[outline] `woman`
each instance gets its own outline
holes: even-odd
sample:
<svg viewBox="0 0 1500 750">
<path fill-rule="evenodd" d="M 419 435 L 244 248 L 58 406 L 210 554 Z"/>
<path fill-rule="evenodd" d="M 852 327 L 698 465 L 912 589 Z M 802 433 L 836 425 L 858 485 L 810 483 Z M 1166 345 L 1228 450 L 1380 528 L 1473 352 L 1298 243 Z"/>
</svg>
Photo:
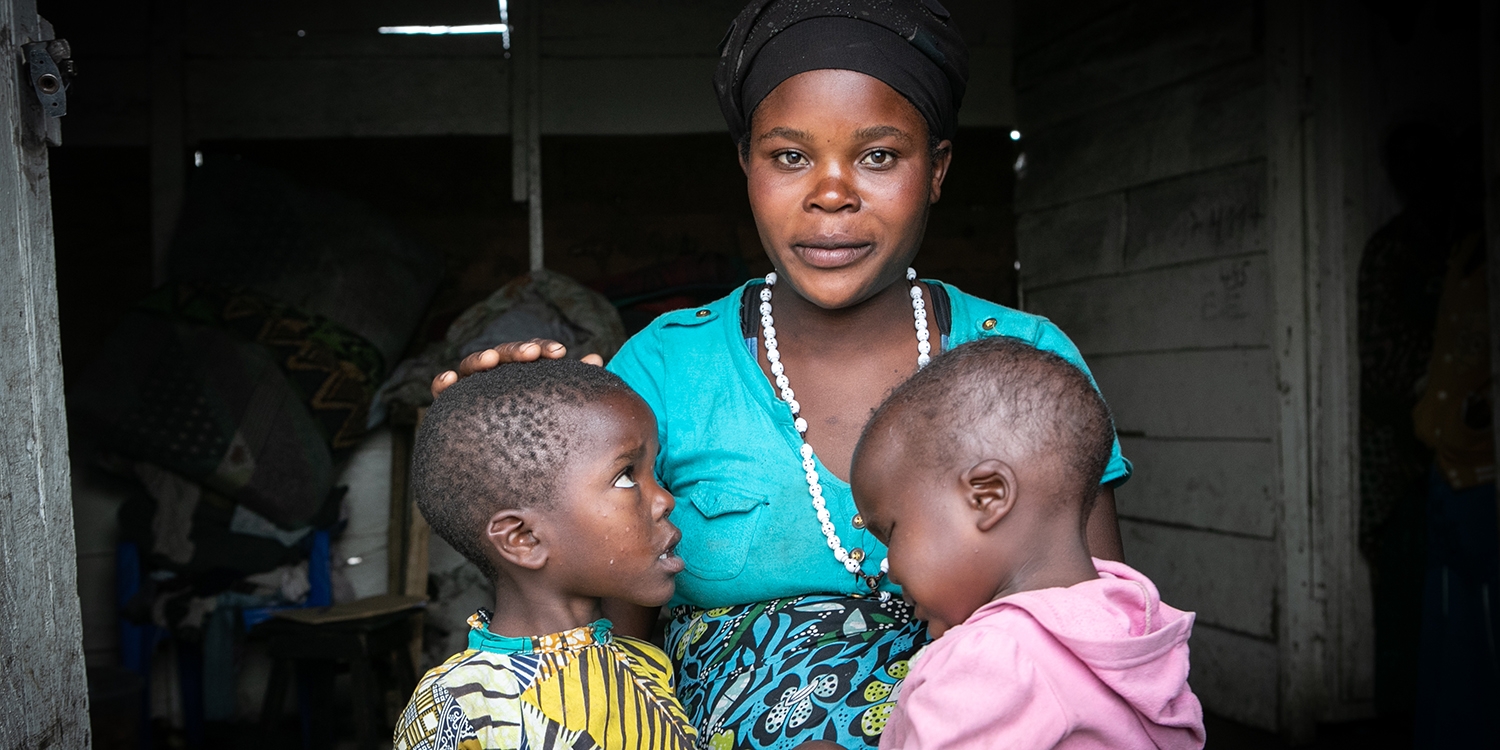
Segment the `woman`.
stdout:
<svg viewBox="0 0 1500 750">
<path fill-rule="evenodd" d="M 884 574 L 884 549 L 864 528 L 846 484 L 853 448 L 867 417 L 889 391 L 942 351 L 981 336 L 1015 336 L 1084 366 L 1076 348 L 1046 320 L 969 296 L 940 282 L 918 280 L 908 268 L 920 248 L 929 208 L 940 197 L 967 72 L 966 53 L 944 10 L 933 0 L 872 0 L 864 4 L 825 0 L 760 0 L 741 12 L 724 43 L 715 85 L 738 150 L 759 235 L 776 271 L 707 306 L 667 313 L 629 341 L 608 366 L 639 392 L 657 414 L 662 450 L 656 471 L 679 502 L 673 518 L 684 534 L 678 552 L 684 560 L 665 644 L 678 667 L 678 695 L 710 748 L 786 748 L 821 738 L 849 747 L 876 746 L 910 656 L 928 639 Z M 1111 488 L 1131 473 L 1117 446 L 1088 529 L 1093 554 L 1118 560 L 1120 547 Z M 564 356 L 556 341 L 512 343 L 468 357 L 459 368 L 463 375 L 505 362 Z M 651 616 L 612 609 L 618 627 L 645 629 Z M 434 395 L 458 378 L 451 371 L 433 381 Z"/>
</svg>

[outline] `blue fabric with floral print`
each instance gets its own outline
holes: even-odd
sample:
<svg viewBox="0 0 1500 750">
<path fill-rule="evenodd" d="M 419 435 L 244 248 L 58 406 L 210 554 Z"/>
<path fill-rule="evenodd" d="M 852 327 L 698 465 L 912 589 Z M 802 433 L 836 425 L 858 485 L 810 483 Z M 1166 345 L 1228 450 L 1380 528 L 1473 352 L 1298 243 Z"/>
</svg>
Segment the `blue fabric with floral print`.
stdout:
<svg viewBox="0 0 1500 750">
<path fill-rule="evenodd" d="M 677 674 L 677 695 L 700 733 L 700 744 L 712 750 L 784 750 L 811 740 L 830 740 L 847 748 L 876 747 L 914 653 L 928 642 L 925 623 L 912 620 L 910 607 L 898 598 L 885 594 L 867 598 L 813 595 L 708 610 L 686 606 L 675 608 L 665 640 Z"/>
</svg>

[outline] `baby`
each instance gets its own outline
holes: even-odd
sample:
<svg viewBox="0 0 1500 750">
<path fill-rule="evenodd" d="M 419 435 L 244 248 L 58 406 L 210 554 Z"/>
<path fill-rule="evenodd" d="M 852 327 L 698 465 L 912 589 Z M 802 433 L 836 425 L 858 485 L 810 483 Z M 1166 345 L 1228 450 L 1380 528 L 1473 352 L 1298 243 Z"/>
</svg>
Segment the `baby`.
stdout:
<svg viewBox="0 0 1500 750">
<path fill-rule="evenodd" d="M 1188 640 L 1195 615 L 1164 605 L 1148 578 L 1125 565 L 1091 558 L 1085 542 L 1085 520 L 1110 454 L 1114 432 L 1109 410 L 1087 376 L 1057 355 L 998 336 L 955 347 L 894 391 L 872 416 L 855 451 L 852 481 L 854 497 L 871 532 L 889 547 L 889 572 L 936 640 L 915 656 L 881 740 L 882 750 L 929 748 L 1201 748 L 1205 738 L 1200 704 L 1188 685 Z"/>
<path fill-rule="evenodd" d="M 468 648 L 424 675 L 394 731 L 394 748 L 532 748 L 691 749 L 697 736 L 673 692 L 671 667 L 664 653 L 649 643 L 613 634 L 600 606 L 603 597 L 657 607 L 673 596 L 675 575 L 684 565 L 674 550 L 681 533 L 668 519 L 675 500 L 654 478 L 658 433 L 651 410 L 618 377 L 603 368 L 565 359 L 503 366 L 467 378 L 448 389 L 428 413 L 416 437 L 412 476 L 418 506 L 436 533 L 477 566 L 495 585 L 495 610 L 471 617 Z"/>
</svg>

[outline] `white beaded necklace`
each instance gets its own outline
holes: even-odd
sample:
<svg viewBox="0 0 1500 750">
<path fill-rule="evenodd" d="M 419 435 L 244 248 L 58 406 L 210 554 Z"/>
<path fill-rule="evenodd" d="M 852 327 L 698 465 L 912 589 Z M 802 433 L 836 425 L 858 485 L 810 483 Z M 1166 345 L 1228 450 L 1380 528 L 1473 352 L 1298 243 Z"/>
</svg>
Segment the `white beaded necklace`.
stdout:
<svg viewBox="0 0 1500 750">
<path fill-rule="evenodd" d="M 782 365 L 772 314 L 772 290 L 777 280 L 777 273 L 771 272 L 765 278 L 765 287 L 760 292 L 761 323 L 770 369 L 780 393 L 780 400 L 788 405 L 801 440 L 800 453 L 810 496 L 823 534 L 835 559 L 853 574 L 860 574 L 864 555 L 858 548 L 853 555 L 845 549 L 832 522 L 823 497 L 812 446 L 806 442 L 807 421 L 799 415 L 800 407 Z M 925 305 L 920 287 L 916 283 L 917 276 L 914 269 L 908 267 L 906 275 L 910 288 L 918 350 L 917 364 L 920 370 L 930 362 L 930 347 Z M 873 590 L 878 586 L 880 578 L 888 573 L 889 564 L 887 558 L 881 560 L 879 576 L 865 576 L 865 584 Z"/>
</svg>

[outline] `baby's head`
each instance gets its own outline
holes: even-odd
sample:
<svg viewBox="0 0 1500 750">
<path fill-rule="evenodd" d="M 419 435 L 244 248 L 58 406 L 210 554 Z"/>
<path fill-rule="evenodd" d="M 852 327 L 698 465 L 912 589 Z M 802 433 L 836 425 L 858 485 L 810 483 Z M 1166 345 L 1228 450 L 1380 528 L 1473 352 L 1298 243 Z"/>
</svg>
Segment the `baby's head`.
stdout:
<svg viewBox="0 0 1500 750">
<path fill-rule="evenodd" d="M 1108 408 L 1085 373 L 1058 356 L 1014 339 L 996 337 L 965 344 L 946 353 L 893 392 L 872 416 L 855 451 L 852 479 L 854 496 L 869 530 L 889 547 L 890 577 L 902 587 L 936 637 L 997 596 L 1051 584 L 1047 567 L 1059 560 L 1088 563 L 1085 524 L 1113 447 L 1114 429 Z"/>
<path fill-rule="evenodd" d="M 541 587 L 565 597 L 617 598 L 652 607 L 667 602 L 674 590 L 673 576 L 683 567 L 674 550 L 681 533 L 666 519 L 675 505 L 672 496 L 656 482 L 653 471 L 658 448 L 656 423 L 650 409 L 620 378 L 602 368 L 573 361 L 544 359 L 533 363 L 510 364 L 468 377 L 447 389 L 429 410 L 416 437 L 411 478 L 418 506 L 436 533 L 494 580 L 508 578 L 519 586 Z"/>
</svg>

